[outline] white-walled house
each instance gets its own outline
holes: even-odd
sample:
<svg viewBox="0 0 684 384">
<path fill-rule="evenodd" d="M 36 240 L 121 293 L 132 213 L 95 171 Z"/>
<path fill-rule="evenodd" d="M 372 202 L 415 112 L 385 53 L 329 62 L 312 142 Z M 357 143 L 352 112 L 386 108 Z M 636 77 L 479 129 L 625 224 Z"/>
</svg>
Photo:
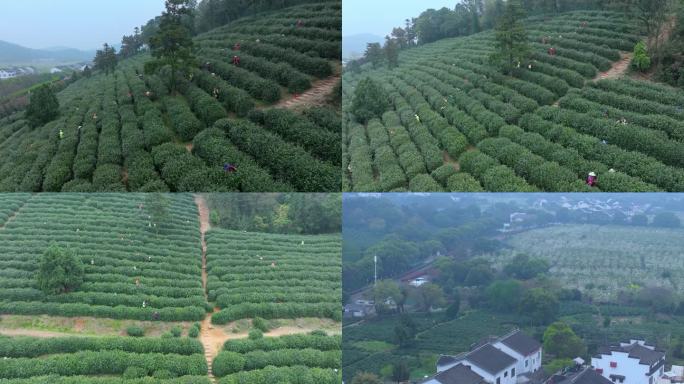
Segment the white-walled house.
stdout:
<svg viewBox="0 0 684 384">
<path fill-rule="evenodd" d="M 437 362 L 437 369 L 438 373 L 434 376 L 425 380 L 422 384 L 513 384 L 529 381 L 525 379 L 520 379 L 538 371 L 541 367 L 542 347 L 540 343 L 518 330 L 516 330 L 504 336 L 492 339 L 475 347 L 469 352 L 454 356 L 442 355 Z"/>
<path fill-rule="evenodd" d="M 618 345 L 614 345 L 600 348 L 592 359 L 592 367 L 599 373 L 606 378 L 617 384 L 656 384 L 658 380 L 664 373 L 665 357 L 665 352 L 658 350 L 653 346 L 646 344 L 644 340 L 633 339 L 628 342 L 622 342 Z"/>
</svg>

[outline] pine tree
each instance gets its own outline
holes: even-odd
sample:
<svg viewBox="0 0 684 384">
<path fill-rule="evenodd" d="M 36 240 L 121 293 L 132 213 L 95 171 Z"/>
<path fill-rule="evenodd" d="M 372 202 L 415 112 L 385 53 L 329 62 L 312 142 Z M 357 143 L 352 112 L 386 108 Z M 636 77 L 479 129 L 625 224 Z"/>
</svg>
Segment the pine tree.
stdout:
<svg viewBox="0 0 684 384">
<path fill-rule="evenodd" d="M 504 13 L 499 22 L 496 28 L 495 36 L 496 40 L 495 45 L 496 50 L 490 58 L 493 64 L 499 67 L 504 73 L 509 74 L 527 60 L 531 51 L 527 41 L 527 32 L 521 20 L 525 18 L 525 14 L 519 0 L 510 0 L 506 4 Z"/>
<path fill-rule="evenodd" d="M 154 36 L 150 38 L 150 45 L 152 56 L 156 59 L 146 63 L 145 68 L 146 73 L 153 73 L 165 66 L 170 66 L 171 71 L 170 76 L 170 88 L 173 93 L 177 90 L 177 73 L 186 74 L 197 63 L 193 53 L 193 44 L 191 32 L 183 22 L 183 18 L 192 12 L 192 6 L 193 2 L 190 0 L 166 0 L 166 10 L 162 15 L 158 30 Z"/>
<path fill-rule="evenodd" d="M 30 93 L 29 102 L 26 112 L 27 119 L 32 127 L 36 127 L 41 126 L 55 119 L 59 114 L 59 102 L 52 89 L 49 85 L 44 85 Z"/>
<path fill-rule="evenodd" d="M 388 63 L 389 68 L 394 68 L 398 66 L 398 62 L 399 48 L 397 41 L 387 36 L 385 44 L 383 50 Z"/>
<path fill-rule="evenodd" d="M 378 43 L 368 43 L 367 48 L 365 54 L 366 59 L 371 62 L 374 68 L 380 66 L 383 60 L 383 53 L 382 46 Z"/>
</svg>

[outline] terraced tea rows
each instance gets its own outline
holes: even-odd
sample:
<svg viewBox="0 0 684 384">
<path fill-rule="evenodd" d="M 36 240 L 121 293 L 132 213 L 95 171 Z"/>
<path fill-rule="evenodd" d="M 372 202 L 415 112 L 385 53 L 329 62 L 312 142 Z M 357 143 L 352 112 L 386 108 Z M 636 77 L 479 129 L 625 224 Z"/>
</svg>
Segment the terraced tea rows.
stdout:
<svg viewBox="0 0 684 384">
<path fill-rule="evenodd" d="M 17 215 L 0 230 L 0 241 L 3 253 L 0 257 L 0 287 L 3 293 L 0 302 L 0 313 L 7 314 L 70 316 L 84 316 L 123 319 L 172 321 L 198 321 L 204 318 L 207 310 L 212 308 L 205 301 L 201 280 L 201 263 L 197 211 L 190 195 L 170 195 L 169 219 L 157 225 L 150 218 L 151 213 L 145 206 L 145 195 L 38 194 L 31 197 L 13 194 L 0 196 L 0 204 L 7 215 Z M 72 250 L 85 267 L 84 281 L 78 290 L 58 295 L 46 294 L 39 289 L 35 277 L 38 267 L 38 261 L 51 244 Z"/>
<path fill-rule="evenodd" d="M 302 113 L 283 110 L 260 111 L 283 99 L 295 97 L 315 86 L 319 79 L 330 81 L 339 71 L 341 36 L 341 5 L 339 1 L 329 1 L 319 4 L 306 4 L 238 21 L 195 38 L 200 66 L 192 72 L 189 79 L 178 79 L 179 95 L 171 95 L 164 79 L 170 74 L 144 75 L 143 66 L 151 58 L 145 53 L 123 61 L 112 75 L 99 74 L 79 80 L 58 94 L 61 112 L 59 119 L 34 129 L 30 128 L 22 112 L 0 120 L 0 191 L 97 192 L 200 191 L 340 191 L 340 117 L 330 108 L 316 108 Z"/>
<path fill-rule="evenodd" d="M 501 268 L 517 254 L 523 254 L 547 260 L 551 266 L 550 274 L 564 286 L 581 289 L 587 295 L 600 302 L 614 302 L 619 291 L 627 290 L 631 287 L 667 287 L 677 291 L 684 283 L 680 272 L 684 267 L 680 250 L 682 246 L 682 229 L 676 229 L 612 226 L 577 226 L 567 225 L 528 231 L 514 236 L 507 240 L 510 249 L 491 256 L 492 260 Z M 592 247 L 586 247 L 587 242 L 591 243 Z"/>
<path fill-rule="evenodd" d="M 358 74 L 344 73 L 344 105 L 350 105 L 357 82 L 367 76 L 379 80 L 388 92 L 392 107 L 379 119 L 373 119 L 366 126 L 356 123 L 347 108 L 344 124 L 343 166 L 346 171 L 343 181 L 345 191 L 590 191 L 684 191 L 684 147 L 681 134 L 681 120 L 684 113 L 684 94 L 668 87 L 627 80 L 591 81 L 601 72 L 607 70 L 641 39 L 638 24 L 617 13 L 584 11 L 564 14 L 549 20 L 530 18 L 526 24 L 533 53 L 529 63 L 524 63 L 510 76 L 503 75 L 488 63 L 494 41 L 493 31 L 462 38 L 443 40 L 417 48 L 401 51 L 399 68 L 374 70 L 367 68 Z M 583 182 L 590 171 L 598 174 L 598 184 L 591 189 Z"/>
<path fill-rule="evenodd" d="M 110 384 L 128 382 L 139 382 L 132 379 L 154 376 L 155 380 L 149 382 L 168 384 L 192 383 L 207 384 L 211 381 L 206 377 L 207 369 L 200 343 L 193 339 L 133 338 L 112 337 L 104 338 L 91 338 L 75 337 L 44 339 L 23 337 L 19 338 L 0 337 L 0 356 L 4 357 L 0 362 L 0 382 L 8 384 L 29 384 L 48 383 L 76 384 L 87 383 Z"/>
<path fill-rule="evenodd" d="M 264 384 L 276 382 L 307 382 L 325 384 L 341 383 L 341 361 L 342 357 L 341 346 L 342 340 L 341 336 L 327 336 L 319 331 L 311 334 L 291 335 L 274 338 L 261 338 L 241 340 L 231 340 L 225 343 L 224 348 L 213 362 L 213 371 L 216 376 L 222 377 L 218 382 L 222 384 L 236 384 L 241 383 Z"/>
<path fill-rule="evenodd" d="M 341 299 L 341 245 L 339 236 L 290 236 L 239 232 L 214 229 L 207 234 L 207 264 L 209 301 L 214 301 L 222 309 L 211 317 L 214 324 L 223 324 L 245 318 L 261 317 L 266 319 L 310 317 L 329 318 L 341 321 L 340 303 Z"/>
</svg>

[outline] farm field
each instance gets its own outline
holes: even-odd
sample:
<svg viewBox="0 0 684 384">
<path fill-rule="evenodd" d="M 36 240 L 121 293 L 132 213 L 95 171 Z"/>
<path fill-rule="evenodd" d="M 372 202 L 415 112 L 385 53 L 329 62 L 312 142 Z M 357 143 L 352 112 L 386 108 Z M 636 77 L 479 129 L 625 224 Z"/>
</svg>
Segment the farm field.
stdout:
<svg viewBox="0 0 684 384">
<path fill-rule="evenodd" d="M 207 288 L 209 297 L 221 310 L 212 317 L 213 324 L 221 324 L 245 318 L 260 317 L 264 319 L 314 317 L 318 316 L 341 321 L 339 306 L 341 299 L 341 240 L 339 236 L 297 236 L 264 234 L 260 235 L 217 229 L 209 232 L 207 238 Z"/>
<path fill-rule="evenodd" d="M 340 166 L 341 117 L 326 99 L 339 80 L 341 47 L 341 1 L 324 1 L 317 3 L 300 5 L 240 20 L 194 37 L 198 67 L 186 78 L 178 78 L 179 95 L 172 95 L 161 75 L 145 75 L 144 66 L 152 57 L 146 52 L 122 61 L 111 75 L 98 74 L 78 80 L 59 93 L 60 117 L 45 125 L 31 130 L 22 111 L 0 119 L 0 192 L 124 192 L 329 191 L 341 191 Z M 237 172 L 225 172 L 224 164 L 235 165 Z M 309 93 L 324 95 L 312 101 Z M 238 66 L 233 63 L 233 56 L 241 57 Z"/>
<path fill-rule="evenodd" d="M 339 235 L 280 235 L 211 228 L 205 195 L 175 194 L 59 194 L 0 194 L 0 242 L 3 250 L 0 260 L 0 357 L 0 383 L 169 383 L 233 383 L 267 383 L 270 376 L 285 380 L 301 376 L 320 383 L 339 383 L 341 362 L 340 307 L 341 293 L 341 247 Z M 83 281 L 77 288 L 60 293 L 45 293 L 37 279 L 40 258 L 53 246 L 72 252 L 83 267 Z M 269 262 L 255 259 L 257 253 Z"/>
<path fill-rule="evenodd" d="M 682 140 L 684 93 L 664 85 L 609 76 L 612 66 L 623 59 L 642 38 L 637 22 L 618 13 L 601 11 L 576 11 L 545 19 L 540 17 L 527 19 L 526 26 L 532 54 L 530 63 L 506 77 L 488 63 L 494 48 L 494 31 L 485 32 L 462 38 L 452 38 L 401 51 L 397 69 L 372 69 L 368 63 L 359 73 L 344 72 L 343 80 L 344 127 L 343 132 L 343 191 L 460 191 L 529 192 L 533 191 L 568 192 L 684 191 L 684 145 Z M 390 107 L 382 116 L 363 125 L 356 122 L 349 110 L 356 86 L 364 77 L 371 77 L 383 85 L 389 95 Z M 590 171 L 598 173 L 598 185 L 589 188 L 584 181 Z M 558 52 L 553 56 L 547 53 L 552 46 Z"/>
<path fill-rule="evenodd" d="M 618 291 L 631 287 L 650 286 L 666 287 L 678 292 L 684 284 L 681 271 L 684 267 L 684 261 L 681 256 L 681 250 L 684 245 L 684 231 L 680 228 L 675 229 L 663 228 L 638 228 L 623 226 L 563 225 L 527 231 L 514 235 L 506 240 L 507 249 L 499 253 L 488 256 L 496 266 L 501 267 L 511 260 L 515 254 L 526 254 L 530 256 L 547 260 L 551 267 L 548 274 L 565 286 L 579 289 L 597 301 L 616 301 Z M 669 277 L 663 277 L 667 271 Z"/>
</svg>

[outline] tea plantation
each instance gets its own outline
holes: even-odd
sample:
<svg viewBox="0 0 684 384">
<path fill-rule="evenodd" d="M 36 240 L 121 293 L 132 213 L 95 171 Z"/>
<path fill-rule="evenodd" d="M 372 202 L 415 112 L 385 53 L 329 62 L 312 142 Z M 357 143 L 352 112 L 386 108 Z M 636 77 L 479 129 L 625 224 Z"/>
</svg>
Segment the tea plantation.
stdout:
<svg viewBox="0 0 684 384">
<path fill-rule="evenodd" d="M 0 194 L 0 291 L 0 383 L 62 383 L 66 384 L 95 383 L 109 384 L 160 383 L 176 384 L 216 382 L 210 366 L 213 361 L 214 374 L 226 383 L 261 383 L 286 382 L 295 377 L 318 383 L 338 383 L 341 379 L 341 338 L 318 331 L 279 328 L 279 319 L 320 318 L 340 320 L 341 284 L 341 248 L 339 235 L 303 236 L 239 232 L 215 228 L 206 234 L 208 264 L 203 266 L 204 227 L 200 227 L 199 197 L 186 194 L 59 194 Z M 37 277 L 43 256 L 52 247 L 68 250 L 83 267 L 83 281 L 77 287 L 58 294 L 42 289 Z M 229 323 L 259 317 L 272 320 L 280 337 L 264 337 L 259 333 L 228 335 Z M 71 324 L 70 319 L 100 326 L 82 335 L 75 326 L 44 327 L 47 318 L 54 324 Z M 222 355 L 214 361 L 212 346 L 218 331 L 229 340 Z M 155 199 L 167 199 L 168 206 L 162 214 Z M 151 330 L 171 328 L 160 337 L 152 337 Z M 208 282 L 205 292 L 202 271 L 206 266 Z"/>
<path fill-rule="evenodd" d="M 319 3 L 300 5 L 237 21 L 194 37 L 198 65 L 188 77 L 177 79 L 178 95 L 169 91 L 166 72 L 147 76 L 143 66 L 152 57 L 146 52 L 122 61 L 111 75 L 99 74 L 78 80 L 59 93 L 60 117 L 43 126 L 31 128 L 22 111 L 0 120 L 0 191 L 46 192 L 255 191 L 340 191 L 340 160 L 341 120 L 339 114 L 330 107 L 315 107 L 302 111 L 273 108 L 278 102 L 293 98 L 315 86 L 318 81 L 337 77 L 341 45 L 341 1 L 324 1 Z M 226 172 L 225 164 L 235 165 L 236 172 Z M 239 64 L 232 61 L 235 56 L 240 58 Z"/>
<path fill-rule="evenodd" d="M 218 355 L 213 363 L 213 373 L 219 377 L 223 376 L 219 383 L 226 384 L 251 383 L 255 384 L 307 382 L 323 384 L 341 383 L 342 336 L 328 336 L 322 333 L 315 332 L 311 334 L 282 336 L 277 338 L 262 338 L 243 340 L 231 340 L 225 343 L 224 348 Z"/>
<path fill-rule="evenodd" d="M 309 317 L 324 317 L 341 321 L 341 240 L 339 236 L 326 235 L 318 236 L 290 236 L 266 234 L 253 234 L 218 229 L 210 231 L 207 236 L 207 264 L 209 300 L 215 301 L 221 310 L 212 317 L 213 324 L 222 324 L 244 318 L 260 317 L 265 319 Z"/>
<path fill-rule="evenodd" d="M 358 73 L 346 72 L 343 79 L 345 107 L 343 149 L 344 191 L 612 191 L 684 191 L 684 146 L 683 141 L 684 93 L 673 88 L 644 81 L 599 79 L 614 63 L 624 58 L 642 38 L 637 21 L 612 12 L 582 11 L 562 14 L 553 18 L 529 18 L 525 24 L 532 53 L 530 62 L 514 70 L 511 76 L 504 75 L 490 64 L 489 57 L 494 51 L 494 31 L 489 31 L 463 38 L 448 39 L 401 51 L 397 69 L 372 69 L 367 65 Z M 366 77 L 379 80 L 389 94 L 390 106 L 381 118 L 373 118 L 365 125 L 357 123 L 349 108 L 358 82 Z M 590 171 L 598 174 L 598 184 L 590 188 L 583 182 Z"/>
</svg>

